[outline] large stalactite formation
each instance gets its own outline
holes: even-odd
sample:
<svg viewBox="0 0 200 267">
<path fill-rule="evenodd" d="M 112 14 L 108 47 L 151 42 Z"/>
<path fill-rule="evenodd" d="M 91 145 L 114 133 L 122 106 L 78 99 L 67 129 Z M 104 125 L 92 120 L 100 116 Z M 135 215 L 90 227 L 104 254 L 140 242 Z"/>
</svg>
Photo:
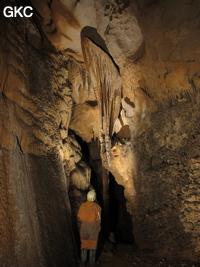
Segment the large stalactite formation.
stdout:
<svg viewBox="0 0 200 267">
<path fill-rule="evenodd" d="M 131 219 L 131 229 L 135 242 L 141 250 L 150 249 L 155 257 L 168 259 L 172 262 L 191 261 L 198 264 L 200 252 L 200 137 L 199 133 L 200 121 L 200 49 L 199 20 L 200 0 L 135 0 L 131 1 L 119 0 L 71 0 L 67 1 L 55 0 L 8 0 L 1 0 L 0 5 L 0 93 L 0 266 L 78 266 L 78 248 L 79 244 L 76 213 L 92 183 L 96 185 L 98 194 L 102 193 L 102 176 L 107 177 L 109 172 L 116 190 L 124 191 L 124 198 L 118 196 L 118 200 L 123 200 L 123 213 L 128 211 L 127 220 Z M 3 16 L 3 8 L 9 5 L 32 5 L 34 9 L 32 18 L 19 17 L 7 18 Z"/>
<path fill-rule="evenodd" d="M 110 169 L 111 147 L 111 138 L 113 133 L 114 123 L 119 115 L 121 99 L 122 88 L 120 75 L 116 67 L 109 56 L 105 52 L 99 48 L 91 41 L 87 37 L 82 37 L 82 48 L 84 57 L 84 61 L 87 67 L 89 74 L 89 80 L 88 82 L 93 89 L 96 97 L 99 109 L 99 133 L 100 149 L 101 153 L 102 161 L 104 165 L 108 170 Z"/>
</svg>

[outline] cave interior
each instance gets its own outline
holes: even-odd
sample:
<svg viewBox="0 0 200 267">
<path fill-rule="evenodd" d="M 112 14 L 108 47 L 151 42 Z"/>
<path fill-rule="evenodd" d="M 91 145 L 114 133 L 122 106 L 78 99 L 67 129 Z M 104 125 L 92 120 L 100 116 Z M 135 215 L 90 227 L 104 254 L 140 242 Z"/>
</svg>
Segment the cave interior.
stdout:
<svg viewBox="0 0 200 267">
<path fill-rule="evenodd" d="M 97 194 L 97 200 L 102 209 L 102 222 L 99 236 L 98 255 L 102 261 L 102 267 L 112 266 L 177 267 L 200 267 L 200 92 L 200 0 L 194 0 L 36 0 L 1 0 L 0 5 L 0 53 L 1 57 L 0 68 L 0 119 L 0 178 L 0 231 L 1 235 L 0 266 L 42 266 L 79 266 L 80 250 L 80 242 L 77 215 L 80 206 L 86 199 L 87 192 L 93 188 Z M 32 16 L 24 16 L 6 17 L 3 12 L 6 6 L 15 7 L 32 7 Z M 123 262 L 114 263 L 119 251 L 127 248 Z"/>
</svg>

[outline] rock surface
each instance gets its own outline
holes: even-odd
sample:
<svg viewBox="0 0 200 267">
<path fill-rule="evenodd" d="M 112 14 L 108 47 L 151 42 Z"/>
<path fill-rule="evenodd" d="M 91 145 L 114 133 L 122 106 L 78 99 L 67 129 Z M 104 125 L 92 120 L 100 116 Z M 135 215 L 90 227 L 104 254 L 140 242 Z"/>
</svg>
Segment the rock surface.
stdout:
<svg viewBox="0 0 200 267">
<path fill-rule="evenodd" d="M 34 44 L 27 41 L 27 35 L 39 38 L 38 31 L 30 32 L 30 21 L 20 18 L 8 19 L 1 16 L 0 30 L 1 34 L 0 52 L 1 58 L 0 68 L 1 77 L 0 116 L 1 126 L 0 153 L 1 157 L 0 166 L 0 196 L 1 200 L 0 217 L 0 230 L 1 234 L 0 249 L 0 266 L 77 266 L 77 256 L 71 222 L 71 210 L 67 192 L 68 182 L 64 167 L 65 158 L 62 157 L 64 149 L 63 141 L 60 131 L 68 128 L 69 121 L 66 114 L 71 113 L 71 88 L 67 86 L 65 77 L 67 72 L 62 58 L 52 52 L 48 52 Z M 0 6 L 7 5 L 8 1 L 1 1 Z M 63 120 L 63 111 L 66 115 Z"/>
</svg>

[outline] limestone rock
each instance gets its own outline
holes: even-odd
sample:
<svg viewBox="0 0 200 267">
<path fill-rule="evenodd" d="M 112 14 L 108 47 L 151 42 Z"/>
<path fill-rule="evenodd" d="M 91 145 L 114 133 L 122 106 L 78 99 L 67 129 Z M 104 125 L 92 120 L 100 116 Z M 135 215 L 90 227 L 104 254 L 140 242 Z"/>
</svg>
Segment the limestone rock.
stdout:
<svg viewBox="0 0 200 267">
<path fill-rule="evenodd" d="M 68 266 L 76 266 L 75 254 L 72 248 L 75 244 L 70 219 L 71 213 L 67 191 L 67 181 L 59 151 L 62 141 L 59 131 L 59 126 L 68 128 L 67 123 L 60 114 L 63 110 L 63 102 L 67 101 L 69 109 L 64 108 L 67 113 L 70 109 L 70 88 L 63 84 L 65 72 L 62 68 L 64 61 L 53 53 L 46 51 L 39 47 L 39 41 L 30 44 L 32 38 L 26 38 L 27 31 L 32 31 L 35 25 L 30 26 L 31 20 L 18 18 L 8 19 L 1 16 L 0 35 L 1 33 L 0 54 L 2 59 L 0 65 L 1 75 L 0 100 L 1 106 L 0 113 L 1 127 L 0 152 L 1 158 L 0 165 L 1 181 L 0 192 L 1 204 L 0 221 L 1 241 L 0 266 L 40 266 L 61 265 L 65 262 Z M 2 11 L 3 6 L 13 3 L 6 1 L 1 1 L 0 6 Z M 66 256 L 65 251 L 71 251 L 73 256 Z M 37 34 L 37 39 L 41 36 Z M 31 34 L 35 34 L 34 30 Z"/>
<path fill-rule="evenodd" d="M 72 0 L 68 1 L 53 1 L 49 3 L 44 1 L 32 0 L 32 3 L 39 13 L 41 17 L 41 24 L 44 32 L 54 46 L 65 53 L 72 56 L 78 60 L 83 62 L 83 57 L 80 40 L 82 31 L 86 28 L 85 35 L 90 38 L 94 38 L 93 42 L 97 41 L 97 44 L 101 47 L 101 42 L 98 42 L 99 39 L 90 33 L 94 28 L 104 41 L 110 54 L 115 60 L 116 63 L 122 68 L 128 58 L 134 57 L 134 56 L 140 48 L 143 41 L 143 37 L 136 18 L 133 14 L 134 12 L 132 5 L 129 1 L 125 3 L 122 1 L 116 2 L 112 0 L 107 1 L 103 0 L 99 1 L 89 1 L 85 0 L 79 1 Z"/>
<path fill-rule="evenodd" d="M 85 62 L 89 75 L 90 82 L 95 94 L 98 103 L 99 113 L 99 136 L 102 160 L 104 165 L 109 169 L 110 163 L 111 136 L 113 131 L 114 123 L 118 116 L 120 108 L 121 97 L 121 93 L 122 89 L 120 75 L 116 67 L 112 61 L 103 50 L 99 49 L 96 45 L 87 38 L 83 36 L 82 41 L 82 46 L 84 57 Z"/>
</svg>

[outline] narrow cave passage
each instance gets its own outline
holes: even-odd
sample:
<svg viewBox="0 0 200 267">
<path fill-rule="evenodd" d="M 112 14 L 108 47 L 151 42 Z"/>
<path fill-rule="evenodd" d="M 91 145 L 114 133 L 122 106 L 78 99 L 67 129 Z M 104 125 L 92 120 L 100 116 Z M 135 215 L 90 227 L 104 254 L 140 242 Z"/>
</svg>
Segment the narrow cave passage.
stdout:
<svg viewBox="0 0 200 267">
<path fill-rule="evenodd" d="M 124 187 L 118 184 L 115 180 L 114 176 L 102 167 L 102 162 L 100 156 L 99 148 L 98 139 L 88 143 L 84 141 L 77 135 L 73 133 L 75 135 L 76 139 L 81 147 L 82 158 L 91 169 L 91 173 L 90 186 L 85 190 L 78 190 L 80 191 L 78 195 L 75 193 L 75 187 L 71 186 L 70 189 L 70 199 L 73 216 L 74 225 L 77 225 L 76 219 L 77 212 L 79 207 L 86 199 L 87 192 L 92 188 L 94 188 L 97 194 L 97 203 L 101 206 L 102 210 L 102 216 L 101 231 L 99 237 L 99 255 L 105 246 L 105 250 L 108 250 L 106 243 L 109 242 L 114 244 L 119 242 L 132 244 L 134 241 L 131 217 L 127 211 L 126 204 L 126 199 L 124 196 Z M 77 246 L 80 246 L 80 242 L 78 234 L 78 228 L 74 226 L 74 228 Z M 103 179 L 107 179 L 106 184 L 103 181 Z M 80 194 L 82 196 L 80 199 Z M 112 247 L 109 248 L 112 250 Z"/>
</svg>

